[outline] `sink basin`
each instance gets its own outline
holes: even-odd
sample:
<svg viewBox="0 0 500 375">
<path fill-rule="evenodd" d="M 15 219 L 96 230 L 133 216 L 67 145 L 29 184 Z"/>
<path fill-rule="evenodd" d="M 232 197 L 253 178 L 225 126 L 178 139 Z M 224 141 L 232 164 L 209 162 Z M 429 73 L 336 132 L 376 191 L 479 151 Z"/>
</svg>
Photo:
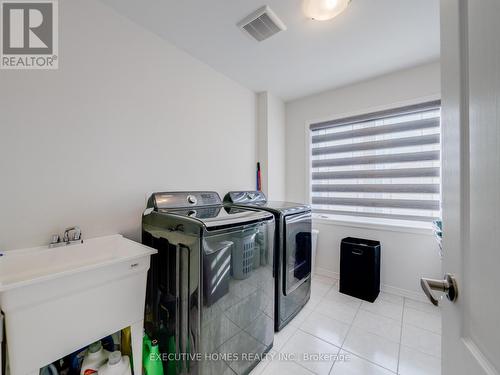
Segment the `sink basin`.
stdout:
<svg viewBox="0 0 500 375">
<path fill-rule="evenodd" d="M 0 308 L 5 316 L 6 337 L 10 369 L 13 375 L 37 374 L 40 368 L 95 341 L 126 327 L 131 326 L 135 373 L 140 374 L 142 350 L 142 337 L 146 284 L 151 255 L 156 254 L 155 250 L 117 235 L 89 239 L 80 244 L 50 248 L 44 247 L 7 251 L 0 258 Z"/>
<path fill-rule="evenodd" d="M 67 276 L 74 273 L 83 272 L 89 272 L 93 269 L 109 266 L 114 263 L 127 261 L 144 255 L 144 253 L 153 254 L 155 250 L 124 238 L 120 235 L 113 235 L 104 237 L 89 239 L 83 243 L 53 248 L 39 247 L 4 252 L 4 256 L 0 258 L 0 292 L 19 287 L 48 280 Z"/>
</svg>

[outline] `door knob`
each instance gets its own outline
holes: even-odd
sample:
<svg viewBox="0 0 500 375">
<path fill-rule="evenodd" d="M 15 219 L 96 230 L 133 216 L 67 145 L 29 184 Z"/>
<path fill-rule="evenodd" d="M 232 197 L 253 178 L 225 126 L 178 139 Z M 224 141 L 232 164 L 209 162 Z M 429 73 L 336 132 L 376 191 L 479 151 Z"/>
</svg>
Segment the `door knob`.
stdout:
<svg viewBox="0 0 500 375">
<path fill-rule="evenodd" d="M 446 274 L 444 277 L 444 280 L 429 279 L 425 278 L 421 278 L 421 286 L 424 292 L 428 298 L 435 306 L 439 306 L 439 300 L 434 296 L 433 291 L 437 291 L 444 292 L 449 300 L 452 302 L 456 301 L 458 294 L 458 290 L 456 280 L 454 276 L 450 274 Z"/>
</svg>

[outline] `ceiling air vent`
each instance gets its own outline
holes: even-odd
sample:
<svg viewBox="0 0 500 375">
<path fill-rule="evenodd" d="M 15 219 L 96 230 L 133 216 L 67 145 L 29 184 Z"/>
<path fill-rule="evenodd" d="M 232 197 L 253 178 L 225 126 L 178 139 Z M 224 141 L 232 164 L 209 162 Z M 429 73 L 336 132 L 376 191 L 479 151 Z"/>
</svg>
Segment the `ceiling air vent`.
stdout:
<svg viewBox="0 0 500 375">
<path fill-rule="evenodd" d="M 251 14 L 236 25 L 246 32 L 252 37 L 259 42 L 269 38 L 279 32 L 286 30 L 286 26 L 283 23 L 268 6 L 264 6 Z"/>
</svg>

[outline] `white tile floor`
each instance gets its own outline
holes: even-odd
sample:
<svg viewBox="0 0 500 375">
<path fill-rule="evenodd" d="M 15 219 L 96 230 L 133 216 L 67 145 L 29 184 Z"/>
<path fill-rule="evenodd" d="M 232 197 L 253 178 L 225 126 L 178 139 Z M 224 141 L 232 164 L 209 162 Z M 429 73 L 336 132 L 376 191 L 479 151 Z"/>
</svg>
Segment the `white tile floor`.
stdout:
<svg viewBox="0 0 500 375">
<path fill-rule="evenodd" d="M 273 349 L 267 359 L 261 363 L 252 371 L 251 375 L 274 375 L 284 373 L 295 375 L 306 374 L 331 375 L 388 375 L 392 374 L 411 375 L 440 375 L 441 329 L 440 310 L 429 303 L 420 302 L 382 292 L 375 303 L 370 303 L 339 293 L 336 280 L 325 277 L 314 276 L 312 286 L 311 299 L 298 316 L 287 326 L 275 336 Z"/>
</svg>

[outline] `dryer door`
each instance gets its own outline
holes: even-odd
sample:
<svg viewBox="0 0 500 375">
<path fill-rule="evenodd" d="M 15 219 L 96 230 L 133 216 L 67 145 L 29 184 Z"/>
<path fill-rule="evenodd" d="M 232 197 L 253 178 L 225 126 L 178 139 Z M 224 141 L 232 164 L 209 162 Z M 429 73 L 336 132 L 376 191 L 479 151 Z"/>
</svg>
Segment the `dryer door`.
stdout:
<svg viewBox="0 0 500 375">
<path fill-rule="evenodd" d="M 311 211 L 284 217 L 284 246 L 283 269 L 283 292 L 286 296 L 291 293 L 307 280 L 311 277 L 311 262 L 312 240 L 311 236 L 312 226 L 312 220 Z"/>
</svg>

